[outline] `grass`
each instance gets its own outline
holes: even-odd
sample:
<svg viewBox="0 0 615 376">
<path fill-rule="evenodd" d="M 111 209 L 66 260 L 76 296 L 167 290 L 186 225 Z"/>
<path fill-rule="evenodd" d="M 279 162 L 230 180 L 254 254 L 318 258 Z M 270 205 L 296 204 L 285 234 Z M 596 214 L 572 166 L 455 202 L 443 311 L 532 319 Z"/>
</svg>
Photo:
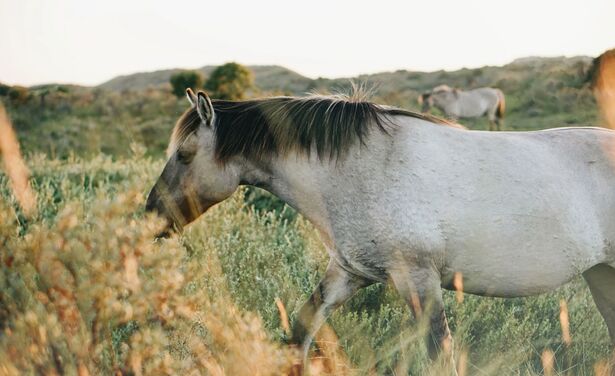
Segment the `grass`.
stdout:
<svg viewBox="0 0 615 376">
<path fill-rule="evenodd" d="M 30 157 L 31 181 L 38 198 L 38 213 L 29 219 L 22 215 L 11 193 L 6 175 L 0 175 L 1 206 L 0 240 L 3 245 L 0 296 L 0 314 L 3 333 L 0 337 L 0 373 L 48 373 L 58 369 L 58 358 L 64 373 L 80 373 L 80 366 L 97 375 L 128 371 L 145 374 L 187 373 L 236 374 L 279 374 L 290 368 L 292 353 L 283 344 L 286 337 L 275 302 L 278 297 L 289 312 L 291 326 L 301 303 L 306 300 L 325 268 L 327 257 L 311 224 L 287 207 L 276 210 L 263 210 L 253 196 L 265 193 L 241 191 L 198 220 L 181 237 L 155 244 L 150 241 L 157 228 L 156 220 L 142 217 L 143 197 L 162 166 L 162 160 L 150 159 L 137 149 L 131 158 L 116 160 L 103 156 L 92 159 L 48 160 L 40 156 Z M 467 353 L 468 375 L 535 375 L 543 373 L 541 355 L 546 348 L 555 353 L 555 370 L 561 374 L 594 375 L 594 364 L 608 357 L 610 348 L 607 330 L 583 282 L 578 279 L 550 294 L 526 299 L 492 299 L 467 295 L 461 304 L 456 301 L 454 293 L 446 292 L 445 299 L 457 354 Z M 339 337 L 338 344 L 349 357 L 353 374 L 435 374 L 437 368 L 428 361 L 420 334 L 421 325 L 413 322 L 406 307 L 389 286 L 375 285 L 359 293 L 328 320 Z M 572 344 L 564 344 L 559 318 L 561 299 L 568 303 Z"/>
</svg>

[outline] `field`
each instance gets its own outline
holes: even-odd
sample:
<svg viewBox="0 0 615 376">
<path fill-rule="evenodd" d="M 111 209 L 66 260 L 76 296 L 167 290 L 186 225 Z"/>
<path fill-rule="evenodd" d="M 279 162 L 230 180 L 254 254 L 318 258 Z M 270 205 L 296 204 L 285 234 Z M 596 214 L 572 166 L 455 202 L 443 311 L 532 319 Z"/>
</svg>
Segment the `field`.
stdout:
<svg viewBox="0 0 615 376">
<path fill-rule="evenodd" d="M 70 93 L 50 97 L 44 109 L 34 102 L 9 107 L 31 174 L 31 184 L 37 196 L 37 211 L 29 216 L 22 212 L 11 191 L 8 175 L 0 173 L 0 374 L 177 374 L 248 375 L 289 374 L 297 354 L 285 344 L 287 338 L 285 318 L 276 302 L 283 303 L 292 327 L 300 304 L 306 300 L 322 274 L 328 258 L 312 225 L 278 200 L 257 189 L 241 189 L 232 198 L 212 209 L 179 237 L 152 242 L 161 223 L 143 213 L 144 198 L 165 163 L 162 154 L 172 122 L 186 105 L 161 89 L 138 92 L 117 92 L 76 89 Z M 611 354 L 608 332 L 581 277 L 551 294 L 522 299 L 494 299 L 465 295 L 462 302 L 454 292 L 446 292 L 445 300 L 459 366 L 468 375 L 595 375 Z M 361 291 L 327 321 L 337 336 L 324 332 L 317 354 L 328 359 L 314 362 L 314 373 L 410 375 L 446 374 L 438 365 L 428 362 L 422 339 L 424 323 L 413 321 L 407 308 L 390 286 L 376 285 Z M 531 129 L 538 129 L 549 120 L 573 124 L 598 121 L 590 91 L 581 82 L 580 75 L 571 77 L 578 87 L 554 83 L 555 95 L 571 94 L 569 108 L 549 107 L 538 93 L 532 103 L 545 115 L 531 111 L 518 92 L 511 93 L 512 123 L 526 116 L 537 119 Z M 392 98 L 393 89 L 376 92 L 382 103 L 409 102 L 421 89 L 417 87 L 412 93 Z M 568 327 L 561 323 L 561 307 L 567 307 Z M 550 370 L 545 356 L 554 353 L 554 370 Z"/>
</svg>

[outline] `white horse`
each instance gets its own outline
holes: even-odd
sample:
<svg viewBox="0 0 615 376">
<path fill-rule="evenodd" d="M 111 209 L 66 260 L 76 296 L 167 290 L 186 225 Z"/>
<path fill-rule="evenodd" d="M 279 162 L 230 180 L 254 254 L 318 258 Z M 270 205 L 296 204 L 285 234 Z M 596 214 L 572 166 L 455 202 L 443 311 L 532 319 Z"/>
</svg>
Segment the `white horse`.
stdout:
<svg viewBox="0 0 615 376">
<path fill-rule="evenodd" d="M 441 110 L 449 117 L 454 119 L 465 118 L 474 118 L 487 116 L 489 120 L 489 130 L 501 130 L 501 125 L 505 109 L 505 97 L 501 90 L 494 88 L 481 88 L 465 91 L 457 89 L 453 89 L 446 85 L 441 85 L 434 88 L 429 92 L 421 94 L 418 99 L 420 105 L 422 103 L 422 112 L 427 112 L 433 106 Z"/>
<path fill-rule="evenodd" d="M 147 199 L 147 209 L 157 211 L 171 226 L 184 227 L 213 205 L 229 197 L 242 183 L 263 187 L 291 205 L 317 226 L 331 258 L 324 277 L 300 312 L 293 336 L 307 353 L 311 340 L 328 315 L 361 288 L 376 282 L 392 282 L 417 317 L 425 314 L 430 323 L 429 354 L 434 358 L 442 348 L 451 349 L 452 342 L 444 311 L 441 288 L 452 289 L 455 273 L 462 275 L 465 293 L 504 297 L 528 296 L 553 290 L 582 273 L 615 343 L 615 132 L 598 128 L 569 128 L 520 133 L 468 131 L 447 125 L 444 121 L 407 111 L 376 105 L 361 99 L 317 96 L 302 98 L 282 97 L 240 102 L 210 101 L 206 94 L 187 92 L 192 106 L 177 122 L 169 148 L 169 160 Z"/>
</svg>

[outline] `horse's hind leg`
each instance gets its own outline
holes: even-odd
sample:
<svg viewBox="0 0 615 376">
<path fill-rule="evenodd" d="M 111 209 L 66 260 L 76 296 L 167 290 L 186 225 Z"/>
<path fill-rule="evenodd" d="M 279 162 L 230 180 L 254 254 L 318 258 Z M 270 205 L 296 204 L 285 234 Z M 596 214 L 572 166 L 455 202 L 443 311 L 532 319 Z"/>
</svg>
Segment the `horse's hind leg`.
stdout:
<svg viewBox="0 0 615 376">
<path fill-rule="evenodd" d="M 373 282 L 349 273 L 338 265 L 334 260 L 331 260 L 328 266 L 324 276 L 308 300 L 301 308 L 296 322 L 293 329 L 292 343 L 302 346 L 304 366 L 307 359 L 309 348 L 314 336 L 330 314 L 357 292 L 360 288 L 365 287 L 373 283 Z"/>
<path fill-rule="evenodd" d="M 504 120 L 500 117 L 496 117 L 495 120 L 496 127 L 497 131 L 501 131 L 502 129 L 502 120 Z"/>
<path fill-rule="evenodd" d="M 437 273 L 429 269 L 419 268 L 421 269 L 391 271 L 390 276 L 398 292 L 410 307 L 416 319 L 423 319 L 426 314 L 429 321 L 430 329 L 429 337 L 427 341 L 428 354 L 433 361 L 442 355 L 446 356 L 443 359 L 456 375 L 454 367 L 453 346 L 453 340 L 448 325 L 445 313 L 440 279 Z"/>
<path fill-rule="evenodd" d="M 488 124 L 488 129 L 489 131 L 493 131 L 497 129 L 496 128 L 495 121 L 490 118 L 489 117 Z"/>
<path fill-rule="evenodd" d="M 489 131 L 500 130 L 499 127 L 499 119 L 497 118 L 494 110 L 490 110 L 487 112 L 487 116 L 489 125 Z"/>
<path fill-rule="evenodd" d="M 599 264 L 584 272 L 583 275 L 588 284 L 594 300 L 599 311 L 603 317 L 607 325 L 612 343 L 615 344 L 615 268 L 604 264 Z"/>
</svg>

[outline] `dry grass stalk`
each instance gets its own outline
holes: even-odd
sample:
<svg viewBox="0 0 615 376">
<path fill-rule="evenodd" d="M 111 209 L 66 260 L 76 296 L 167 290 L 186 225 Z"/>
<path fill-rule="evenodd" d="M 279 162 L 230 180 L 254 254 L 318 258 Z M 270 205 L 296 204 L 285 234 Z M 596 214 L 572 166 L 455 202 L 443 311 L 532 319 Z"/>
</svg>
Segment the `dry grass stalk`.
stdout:
<svg viewBox="0 0 615 376">
<path fill-rule="evenodd" d="M 562 299 L 560 302 L 560 316 L 559 316 L 562 332 L 562 337 L 564 342 L 566 346 L 570 346 L 572 341 L 570 333 L 569 320 L 568 310 L 566 301 Z"/>
<path fill-rule="evenodd" d="M 594 372 L 595 376 L 611 376 L 611 368 L 606 360 L 604 360 L 597 362 L 594 366 Z"/>
<path fill-rule="evenodd" d="M 30 216 L 34 214 L 36 209 L 36 197 L 29 183 L 29 171 L 21 156 L 19 144 L 8 116 L 2 103 L 0 103 L 0 153 L 4 161 L 4 167 L 11 184 L 11 188 L 15 197 L 26 215 Z"/>
<path fill-rule="evenodd" d="M 290 328 L 288 316 L 287 312 L 284 305 L 280 299 L 276 297 L 275 302 L 279 312 L 281 325 L 285 332 L 288 337 L 291 333 Z"/>
<path fill-rule="evenodd" d="M 310 363 L 310 374 L 317 375 L 321 374 L 330 375 L 347 375 L 351 374 L 352 368 L 351 362 L 339 344 L 339 340 L 335 332 L 329 325 L 325 324 L 318 332 L 315 338 L 315 342 L 318 349 L 316 357 L 311 358 Z"/>
<path fill-rule="evenodd" d="M 463 277 L 461 272 L 455 272 L 454 277 L 453 283 L 456 293 L 456 299 L 457 303 L 462 303 L 464 299 L 463 288 Z"/>
<path fill-rule="evenodd" d="M 461 350 L 458 357 L 457 364 L 457 370 L 458 376 L 466 376 L 467 374 L 468 353 L 467 350 Z"/>
<path fill-rule="evenodd" d="M 541 356 L 541 360 L 544 371 L 544 375 L 547 376 L 552 376 L 554 373 L 554 368 L 555 356 L 552 350 L 548 349 L 545 349 L 542 354 Z"/>
</svg>

